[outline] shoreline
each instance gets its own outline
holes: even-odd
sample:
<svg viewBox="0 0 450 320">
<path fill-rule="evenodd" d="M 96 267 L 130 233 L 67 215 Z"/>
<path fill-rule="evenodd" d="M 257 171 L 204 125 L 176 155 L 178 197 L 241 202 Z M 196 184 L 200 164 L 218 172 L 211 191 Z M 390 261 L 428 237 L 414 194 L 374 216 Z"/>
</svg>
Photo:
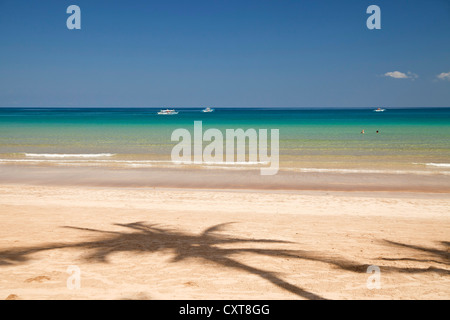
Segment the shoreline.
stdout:
<svg viewBox="0 0 450 320">
<path fill-rule="evenodd" d="M 191 189 L 240 190 L 293 191 L 324 191 L 367 192 L 394 192 L 433 193 L 450 194 L 450 179 L 445 175 L 436 174 L 422 175 L 407 173 L 388 174 L 382 173 L 367 173 L 303 172 L 279 171 L 278 175 L 266 176 L 261 176 L 258 170 L 175 169 L 171 168 L 139 168 L 131 169 L 88 167 L 53 167 L 2 165 L 0 169 L 0 184 L 18 184 L 66 186 L 133 187 Z"/>
</svg>

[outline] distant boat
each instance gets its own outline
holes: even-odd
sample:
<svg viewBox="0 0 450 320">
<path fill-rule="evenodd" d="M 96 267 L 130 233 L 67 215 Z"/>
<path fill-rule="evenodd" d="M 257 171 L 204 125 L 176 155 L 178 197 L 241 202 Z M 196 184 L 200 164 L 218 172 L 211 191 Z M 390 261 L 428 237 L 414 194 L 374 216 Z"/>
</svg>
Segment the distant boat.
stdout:
<svg viewBox="0 0 450 320">
<path fill-rule="evenodd" d="M 205 113 L 214 112 L 214 109 L 208 107 L 204 109 L 201 111 Z"/>
<path fill-rule="evenodd" d="M 386 109 L 378 108 L 373 111 L 375 112 L 384 112 L 385 110 Z"/>
<path fill-rule="evenodd" d="M 174 115 L 178 114 L 178 112 L 172 109 L 165 109 L 160 111 L 156 114 L 161 115 Z"/>
</svg>

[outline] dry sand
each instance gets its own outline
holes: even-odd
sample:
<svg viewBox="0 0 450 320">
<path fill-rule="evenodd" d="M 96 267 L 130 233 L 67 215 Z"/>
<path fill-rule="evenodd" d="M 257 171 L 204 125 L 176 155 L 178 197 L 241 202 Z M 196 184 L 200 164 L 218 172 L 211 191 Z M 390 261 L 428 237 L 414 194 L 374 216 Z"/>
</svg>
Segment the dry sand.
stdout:
<svg viewBox="0 0 450 320">
<path fill-rule="evenodd" d="M 6 185 L 0 185 L 0 299 L 338 299 L 450 299 L 450 233 L 450 194 L 410 193 L 291 192 L 245 191 L 216 191 L 173 189 Z M 81 289 L 67 289 L 67 268 L 74 265 L 81 269 Z M 381 289 L 368 290 L 367 285 L 369 265 L 380 266 Z"/>
</svg>

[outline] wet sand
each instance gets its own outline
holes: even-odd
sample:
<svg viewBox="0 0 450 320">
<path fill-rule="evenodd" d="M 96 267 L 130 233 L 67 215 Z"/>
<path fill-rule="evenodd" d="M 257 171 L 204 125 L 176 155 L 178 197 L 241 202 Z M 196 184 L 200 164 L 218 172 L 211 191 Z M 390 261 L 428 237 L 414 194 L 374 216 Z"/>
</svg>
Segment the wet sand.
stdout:
<svg viewBox="0 0 450 320">
<path fill-rule="evenodd" d="M 356 170 L 344 173 L 332 172 L 301 172 L 280 170 L 277 175 L 262 176 L 257 168 L 245 170 L 224 169 L 160 168 L 129 168 L 125 169 L 118 167 L 74 167 L 11 165 L 0 165 L 0 184 L 29 184 L 55 186 L 135 187 L 177 188 L 216 189 L 237 190 L 260 190 L 273 191 L 277 190 L 304 191 L 314 190 L 318 191 L 387 192 L 412 192 L 443 193 L 450 194 L 450 175 L 428 172 L 424 174 L 416 174 L 405 171 L 398 173 L 360 173 Z"/>
</svg>

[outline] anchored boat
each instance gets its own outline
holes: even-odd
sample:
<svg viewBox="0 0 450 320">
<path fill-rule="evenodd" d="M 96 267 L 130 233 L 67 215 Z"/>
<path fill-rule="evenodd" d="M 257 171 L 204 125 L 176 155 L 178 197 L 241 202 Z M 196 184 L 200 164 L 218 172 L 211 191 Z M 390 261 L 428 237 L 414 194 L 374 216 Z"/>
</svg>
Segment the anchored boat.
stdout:
<svg viewBox="0 0 450 320">
<path fill-rule="evenodd" d="M 156 114 L 161 115 L 175 115 L 179 113 L 173 109 L 165 109 L 160 111 Z"/>
</svg>

